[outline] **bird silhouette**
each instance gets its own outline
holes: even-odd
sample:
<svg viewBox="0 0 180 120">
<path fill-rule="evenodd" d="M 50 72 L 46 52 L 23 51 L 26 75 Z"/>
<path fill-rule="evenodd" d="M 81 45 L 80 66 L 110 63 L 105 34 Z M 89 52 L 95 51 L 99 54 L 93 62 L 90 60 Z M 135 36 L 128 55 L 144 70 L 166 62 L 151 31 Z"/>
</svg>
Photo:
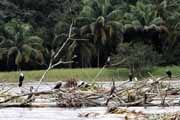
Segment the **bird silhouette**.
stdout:
<svg viewBox="0 0 180 120">
<path fill-rule="evenodd" d="M 81 81 L 80 81 L 77 86 L 77 87 L 81 88 L 85 88 L 89 87 L 89 84 L 87 82 Z"/>
<path fill-rule="evenodd" d="M 166 70 L 166 73 L 170 79 L 172 77 L 172 73 L 169 69 L 167 72 Z"/>
<path fill-rule="evenodd" d="M 30 100 L 32 98 L 32 94 L 29 94 L 27 98 L 27 100 Z M 34 88 L 32 87 L 34 86 L 30 86 L 30 93 L 32 93 Z"/>
<path fill-rule="evenodd" d="M 23 82 L 24 78 L 24 74 L 21 72 L 19 76 L 19 82 L 18 86 L 21 87 L 22 87 Z"/>
<path fill-rule="evenodd" d="M 111 87 L 110 94 L 111 96 L 115 91 L 116 87 L 115 86 L 115 81 L 113 81 L 113 86 Z"/>
<path fill-rule="evenodd" d="M 62 82 L 60 81 L 58 82 L 57 82 L 53 89 L 58 89 L 62 86 Z"/>
<path fill-rule="evenodd" d="M 133 75 L 131 74 L 129 74 L 129 81 L 131 82 L 133 78 Z"/>
</svg>

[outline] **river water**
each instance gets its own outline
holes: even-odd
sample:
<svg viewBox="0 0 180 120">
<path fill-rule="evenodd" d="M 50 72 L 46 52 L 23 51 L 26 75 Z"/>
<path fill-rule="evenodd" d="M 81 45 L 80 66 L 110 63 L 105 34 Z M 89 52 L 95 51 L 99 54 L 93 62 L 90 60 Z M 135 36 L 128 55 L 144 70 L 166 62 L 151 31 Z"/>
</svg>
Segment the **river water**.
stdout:
<svg viewBox="0 0 180 120">
<path fill-rule="evenodd" d="M 0 108 L 0 120 L 121 120 L 119 116 L 118 115 L 106 114 L 106 109 L 108 108 L 102 107 L 96 107 L 80 108 L 76 109 L 62 108 L 46 108 L 19 108 L 13 107 L 15 108 Z M 123 109 L 126 109 L 131 111 L 142 112 L 146 114 L 155 114 L 153 113 L 159 114 L 163 113 L 180 112 L 180 107 L 178 106 L 174 106 L 176 107 L 146 107 L 148 108 L 140 107 L 123 107 Z M 2 87 L 4 91 L 8 90 L 8 92 L 18 94 L 20 90 L 19 89 L 16 84 L 11 84 L 7 83 L 9 84 L 3 84 L 1 85 L 6 87 Z M 96 117 L 85 118 L 79 117 L 79 113 L 80 114 L 86 112 L 93 112 L 100 113 L 100 115 Z M 45 90 L 52 89 L 52 88 L 54 85 L 54 83 L 44 83 L 40 88 L 40 90 Z M 24 86 L 23 90 L 26 91 L 28 91 L 29 87 L 32 86 L 36 87 L 37 85 L 36 83 L 32 84 L 30 83 L 26 83 Z M 111 86 L 111 83 L 105 82 L 98 85 L 105 87 Z M 123 83 L 119 83 L 117 84 L 121 84 Z"/>
<path fill-rule="evenodd" d="M 106 114 L 106 108 L 104 107 L 92 107 L 88 108 L 73 109 L 63 108 L 4 108 L 0 109 L 0 120 L 121 120 L 119 116 L 118 115 Z M 123 107 L 125 109 L 131 110 L 135 110 L 137 112 L 141 111 L 141 112 L 149 114 L 159 113 L 167 113 L 180 111 L 180 107 L 168 107 L 164 108 L 158 107 L 150 107 L 146 108 L 140 107 L 131 107 L 127 108 Z M 86 112 L 94 112 L 102 114 L 96 117 L 85 118 L 79 117 L 79 113 L 80 114 Z"/>
</svg>

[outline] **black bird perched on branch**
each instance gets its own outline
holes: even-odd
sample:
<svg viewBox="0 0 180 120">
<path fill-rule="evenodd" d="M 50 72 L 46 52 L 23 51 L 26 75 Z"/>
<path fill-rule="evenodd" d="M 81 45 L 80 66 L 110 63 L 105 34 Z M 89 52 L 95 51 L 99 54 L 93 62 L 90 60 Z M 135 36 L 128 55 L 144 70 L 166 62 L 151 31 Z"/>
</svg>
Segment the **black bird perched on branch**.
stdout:
<svg viewBox="0 0 180 120">
<path fill-rule="evenodd" d="M 113 84 L 110 91 L 110 95 L 112 95 L 115 91 L 116 87 L 115 86 L 115 81 L 113 81 Z"/>
<path fill-rule="evenodd" d="M 60 81 L 61 82 L 57 82 L 53 89 L 58 89 L 62 86 L 62 82 Z"/>
<path fill-rule="evenodd" d="M 89 84 L 83 81 L 80 81 L 77 86 L 77 87 L 81 88 L 85 88 L 89 87 Z"/>
<path fill-rule="evenodd" d="M 34 101 L 36 99 L 33 98 L 33 94 L 32 93 L 34 88 L 32 87 L 34 86 L 30 86 L 30 91 L 29 95 L 28 95 L 26 100 L 21 104 L 24 105 L 25 105 L 30 103 Z"/>
<path fill-rule="evenodd" d="M 19 76 L 19 82 L 18 86 L 21 87 L 22 87 L 23 82 L 24 78 L 24 74 L 21 72 Z"/>
<path fill-rule="evenodd" d="M 166 70 L 166 73 L 170 79 L 172 77 L 172 73 L 169 69 L 167 72 Z"/>
<path fill-rule="evenodd" d="M 129 81 L 131 82 L 133 78 L 133 75 L 131 74 L 129 74 Z"/>
<path fill-rule="evenodd" d="M 32 98 L 32 94 L 29 94 L 27 98 L 27 100 L 30 100 Z M 32 87 L 34 86 L 30 86 L 30 93 L 32 93 L 34 88 Z"/>
</svg>

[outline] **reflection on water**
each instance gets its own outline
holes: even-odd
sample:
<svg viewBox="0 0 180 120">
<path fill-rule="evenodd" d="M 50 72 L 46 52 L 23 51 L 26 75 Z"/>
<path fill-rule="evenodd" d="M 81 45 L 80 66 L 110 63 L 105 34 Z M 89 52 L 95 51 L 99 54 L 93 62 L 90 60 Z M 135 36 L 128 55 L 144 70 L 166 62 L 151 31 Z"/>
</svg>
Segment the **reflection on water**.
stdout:
<svg viewBox="0 0 180 120">
<path fill-rule="evenodd" d="M 56 108 L 4 108 L 0 109 L 0 120 L 84 120 L 87 118 L 81 118 L 77 116 L 81 113 L 88 112 L 96 112 L 101 113 L 101 115 L 96 117 L 89 118 L 86 120 L 120 120 L 119 116 L 115 115 L 109 115 L 111 114 L 105 115 L 106 108 L 104 107 L 92 107 L 88 108 L 74 109 Z M 140 107 L 131 107 L 127 108 L 124 108 L 130 110 L 135 110 L 136 112 L 141 111 L 144 113 L 150 114 L 155 113 L 164 113 L 175 112 L 180 111 L 180 107 L 168 107 L 164 108 L 158 107 L 149 107 L 145 109 L 146 108 Z"/>
</svg>

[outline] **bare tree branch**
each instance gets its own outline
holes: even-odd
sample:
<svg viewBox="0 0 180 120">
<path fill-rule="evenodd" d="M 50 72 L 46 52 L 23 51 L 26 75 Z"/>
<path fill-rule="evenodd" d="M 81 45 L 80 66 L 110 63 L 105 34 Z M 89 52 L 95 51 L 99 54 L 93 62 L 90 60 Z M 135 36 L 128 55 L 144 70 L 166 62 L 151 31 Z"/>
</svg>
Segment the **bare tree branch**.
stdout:
<svg viewBox="0 0 180 120">
<path fill-rule="evenodd" d="M 64 43 L 63 44 L 58 50 L 55 54 L 56 55 L 52 55 L 50 62 L 48 67 L 41 77 L 38 84 L 37 89 L 36 87 L 35 91 L 39 91 L 38 90 L 45 76 L 49 70 L 60 64 L 66 64 L 73 63 L 73 61 L 69 61 L 65 62 L 61 61 L 61 59 L 57 62 L 53 64 L 53 62 L 58 56 L 68 42 L 71 38 L 73 23 L 73 21 L 70 26 L 69 31 L 68 37 Z"/>
</svg>

